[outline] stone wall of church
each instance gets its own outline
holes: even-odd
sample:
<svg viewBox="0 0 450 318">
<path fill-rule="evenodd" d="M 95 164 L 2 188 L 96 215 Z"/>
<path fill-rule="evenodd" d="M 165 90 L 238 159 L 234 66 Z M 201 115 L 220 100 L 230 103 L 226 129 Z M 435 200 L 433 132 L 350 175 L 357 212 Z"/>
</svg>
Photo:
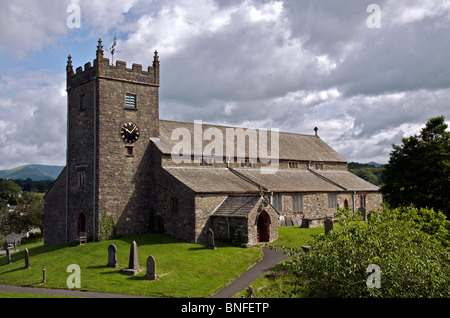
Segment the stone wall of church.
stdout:
<svg viewBox="0 0 450 318">
<path fill-rule="evenodd" d="M 280 211 L 282 215 L 287 215 L 300 214 L 307 218 L 324 218 L 328 216 L 332 216 L 336 213 L 336 208 L 330 208 L 328 204 L 328 199 L 329 193 L 321 192 L 315 192 L 313 193 L 287 193 L 283 194 L 282 211 Z M 382 194 L 378 192 L 353 192 L 339 192 L 329 194 L 336 194 L 338 207 L 343 208 L 347 206 L 351 211 L 353 209 L 358 210 L 361 206 L 361 201 L 360 196 L 365 196 L 365 205 L 367 212 L 376 211 L 381 208 L 382 200 Z M 292 197 L 299 194 L 303 195 L 303 211 L 293 211 Z"/>
<path fill-rule="evenodd" d="M 45 197 L 45 204 L 44 223 L 45 227 L 44 234 L 44 244 L 47 246 L 53 245 L 65 242 L 66 232 L 66 174 L 67 170 L 65 168 L 49 190 Z"/>
<path fill-rule="evenodd" d="M 194 238 L 195 242 L 199 242 L 206 241 L 206 233 L 212 225 L 211 222 L 211 215 L 214 210 L 226 199 L 227 195 L 225 194 L 197 194 L 195 198 L 195 227 Z"/>
<path fill-rule="evenodd" d="M 96 173 L 94 169 L 95 163 L 95 140 L 96 136 L 95 123 L 95 110 L 97 102 L 96 93 L 97 89 L 94 80 L 88 80 L 87 82 L 79 83 L 74 87 L 68 86 L 68 127 L 67 164 L 68 174 L 67 178 L 68 192 L 68 210 L 67 221 L 68 241 L 74 240 L 77 235 L 79 225 L 77 219 L 80 214 L 84 213 L 86 220 L 86 226 L 85 230 L 90 241 L 96 236 L 96 231 L 94 223 L 96 218 L 96 212 L 94 206 L 94 194 Z"/>
<path fill-rule="evenodd" d="M 155 144 L 151 143 L 151 151 L 150 152 L 152 169 L 150 194 L 152 198 L 150 217 L 150 231 L 161 233 L 189 242 L 195 242 L 195 228 L 196 224 L 195 217 L 195 192 L 185 185 L 162 168 L 163 157 L 160 151 Z"/>
</svg>

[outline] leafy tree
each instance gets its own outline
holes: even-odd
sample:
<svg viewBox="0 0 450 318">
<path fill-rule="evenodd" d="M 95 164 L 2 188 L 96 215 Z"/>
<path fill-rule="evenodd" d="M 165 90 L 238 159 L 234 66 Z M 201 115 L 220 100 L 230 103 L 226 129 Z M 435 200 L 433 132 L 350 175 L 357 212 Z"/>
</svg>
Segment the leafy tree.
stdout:
<svg viewBox="0 0 450 318">
<path fill-rule="evenodd" d="M 44 226 L 43 220 L 44 212 L 44 204 L 43 197 L 31 192 L 24 192 L 18 200 L 18 206 L 14 211 L 10 211 L 6 208 L 0 209 L 0 233 L 7 235 L 13 233 L 20 233 L 27 232 L 38 227 L 43 234 Z"/>
<path fill-rule="evenodd" d="M 353 162 L 349 162 L 348 167 L 349 171 L 363 179 L 377 186 L 381 186 L 385 179 L 383 171 L 384 170 L 383 166 L 375 166 L 371 164 L 364 164 Z"/>
<path fill-rule="evenodd" d="M 0 202 L 4 204 L 17 205 L 17 200 L 18 196 L 21 192 L 21 188 L 14 181 L 10 180 L 2 180 L 0 183 Z"/>
<path fill-rule="evenodd" d="M 441 223 L 438 216 L 428 217 L 432 212 L 411 213 L 411 211 L 395 211 L 385 208 L 382 212 L 371 214 L 367 222 L 357 221 L 353 215 L 344 216 L 345 211 L 340 211 L 339 220 L 343 227 L 342 229 L 319 235 L 311 245 L 311 250 L 307 253 L 302 253 L 289 261 L 287 267 L 297 278 L 297 287 L 293 290 L 309 297 L 415 297 L 450 297 L 450 265 L 448 261 L 450 255 L 448 249 L 443 245 L 436 229 L 428 228 L 422 224 L 428 220 L 432 223 Z M 370 278 L 369 265 L 378 265 L 381 271 L 379 288 L 371 288 L 367 283 Z M 425 233 L 425 229 L 430 231 L 433 235 Z M 292 286 L 292 281 L 288 285 Z"/>
<path fill-rule="evenodd" d="M 442 211 L 449 217 L 450 211 L 450 134 L 447 130 L 448 127 L 443 116 L 440 116 L 429 120 L 419 135 L 415 135 L 408 138 L 402 138 L 402 146 L 393 145 L 394 149 L 390 156 L 389 164 L 385 166 L 384 172 L 386 179 L 382 188 L 382 192 L 387 203 L 394 207 L 413 205 L 418 207 L 429 208 Z"/>
</svg>

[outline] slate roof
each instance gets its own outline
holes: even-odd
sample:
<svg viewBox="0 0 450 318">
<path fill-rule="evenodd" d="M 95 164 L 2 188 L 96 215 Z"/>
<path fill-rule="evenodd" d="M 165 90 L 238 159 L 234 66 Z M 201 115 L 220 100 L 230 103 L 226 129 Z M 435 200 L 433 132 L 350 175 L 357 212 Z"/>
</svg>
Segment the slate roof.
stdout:
<svg viewBox="0 0 450 318">
<path fill-rule="evenodd" d="M 217 217 L 239 217 L 246 218 L 252 209 L 254 208 L 261 198 L 259 195 L 249 196 L 244 195 L 238 196 L 233 195 L 227 197 L 222 203 L 212 214 L 212 216 Z"/>
<path fill-rule="evenodd" d="M 197 193 L 258 193 L 260 192 L 257 186 L 251 184 L 235 175 L 226 168 L 212 168 L 190 167 L 164 167 L 162 168 L 174 177 Z"/>
<path fill-rule="evenodd" d="M 379 187 L 372 184 L 357 176 L 350 172 L 346 171 L 316 171 L 317 174 L 337 184 L 343 188 L 348 191 L 379 191 Z"/>
<path fill-rule="evenodd" d="M 260 169 L 253 168 L 233 169 L 238 175 L 227 168 L 208 167 L 164 166 L 164 170 L 197 193 L 252 194 L 260 194 L 259 184 L 269 192 L 331 192 L 354 191 L 378 191 L 379 188 L 347 171 L 316 171 L 289 169 L 279 170 L 274 174 L 262 174 Z M 286 160 L 333 162 L 347 163 L 348 162 L 317 136 L 287 133 L 279 132 L 279 160 Z M 191 151 L 194 152 L 194 123 L 168 121 L 160 120 L 160 138 L 151 138 L 153 142 L 163 154 L 170 155 L 174 146 L 180 142 L 179 140 L 171 141 L 172 132 L 180 132 L 190 134 L 191 140 Z M 203 131 L 212 128 L 215 133 L 222 134 L 225 144 L 227 133 L 227 128 L 239 129 L 244 130 L 241 128 L 202 124 Z M 203 140 L 203 147 L 210 144 L 211 140 Z M 267 148 L 270 153 L 271 148 L 270 143 Z M 268 141 L 270 141 L 270 132 L 268 132 Z M 235 137 L 235 152 L 237 142 Z M 226 149 L 222 152 L 226 155 Z"/>
<path fill-rule="evenodd" d="M 343 190 L 342 188 L 329 182 L 307 170 L 280 170 L 273 174 L 261 174 L 259 169 L 234 169 L 238 172 L 256 182 L 272 192 L 338 192 Z"/>
<path fill-rule="evenodd" d="M 336 162 L 347 163 L 347 161 L 320 138 L 314 135 L 308 135 L 280 132 L 279 135 L 279 160 L 286 160 L 311 161 Z M 171 140 L 172 134 L 177 129 L 189 133 L 191 137 L 191 149 L 194 153 L 194 123 L 160 120 L 160 137 L 151 139 L 163 154 L 170 154 L 174 146 L 179 143 L 179 140 Z M 220 133 L 223 138 L 224 148 L 222 153 L 226 155 L 226 143 L 227 129 L 230 128 L 237 130 L 245 131 L 246 129 L 242 128 L 216 125 L 202 124 L 203 132 L 208 129 Z M 271 148 L 271 132 L 267 131 L 267 150 L 270 154 Z M 211 140 L 203 139 L 203 149 L 212 142 Z M 237 153 L 236 142 L 236 138 L 234 138 L 235 142 L 235 153 Z M 246 152 L 246 157 L 248 157 L 248 148 L 247 146 Z M 248 147 L 249 142 L 246 143 Z"/>
<path fill-rule="evenodd" d="M 276 174 L 270 175 L 265 175 L 261 174 L 259 169 L 234 169 L 239 173 L 265 188 L 271 192 L 331 192 L 354 191 L 378 191 L 379 188 L 346 171 L 335 171 L 315 173 L 305 170 L 279 170 Z M 248 193 L 259 193 L 261 189 L 256 185 L 248 182 L 236 175 L 226 168 L 178 167 L 163 167 L 164 170 L 197 193 L 227 193 L 231 194 Z"/>
</svg>

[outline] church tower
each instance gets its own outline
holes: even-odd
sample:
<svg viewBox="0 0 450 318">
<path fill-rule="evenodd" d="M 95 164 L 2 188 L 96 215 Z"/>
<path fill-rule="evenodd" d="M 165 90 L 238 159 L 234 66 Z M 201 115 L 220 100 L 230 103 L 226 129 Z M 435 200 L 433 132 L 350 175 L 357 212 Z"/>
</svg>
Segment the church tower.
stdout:
<svg viewBox="0 0 450 318">
<path fill-rule="evenodd" d="M 111 65 L 109 59 L 104 58 L 101 39 L 99 40 L 94 64 L 86 63 L 84 69 L 80 67 L 73 71 L 71 57 L 69 56 L 67 66 L 68 121 L 67 142 L 66 187 L 66 240 L 71 241 L 81 232 L 86 232 L 89 240 L 98 240 L 102 223 L 106 216 L 114 219 L 117 234 L 121 236 L 133 235 L 148 232 L 150 209 L 151 173 L 150 138 L 159 137 L 159 63 L 157 51 L 154 56 L 153 65 L 144 71 L 141 65 L 133 64 L 130 70 L 125 62 L 117 61 L 115 65 Z"/>
</svg>

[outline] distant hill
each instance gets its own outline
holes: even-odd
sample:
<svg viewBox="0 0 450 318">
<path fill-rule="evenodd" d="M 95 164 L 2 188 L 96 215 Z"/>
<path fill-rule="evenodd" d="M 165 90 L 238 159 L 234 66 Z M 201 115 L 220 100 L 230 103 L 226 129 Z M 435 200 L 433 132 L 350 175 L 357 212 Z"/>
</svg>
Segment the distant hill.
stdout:
<svg viewBox="0 0 450 318">
<path fill-rule="evenodd" d="M 384 183 L 385 177 L 383 172 L 384 168 L 384 165 L 373 162 L 370 162 L 366 164 L 359 163 L 353 162 L 349 162 L 348 167 L 349 171 L 363 179 L 375 185 L 380 186 Z"/>
<path fill-rule="evenodd" d="M 29 178 L 34 181 L 51 180 L 55 180 L 59 175 L 64 167 L 62 166 L 35 165 L 25 165 L 27 166 L 22 166 L 7 170 L 0 170 L 0 178 L 5 179 L 18 179 L 25 180 Z"/>
<path fill-rule="evenodd" d="M 374 162 L 370 162 L 366 165 L 377 167 L 383 167 L 384 165 L 385 164 L 381 164 Z"/>
</svg>

